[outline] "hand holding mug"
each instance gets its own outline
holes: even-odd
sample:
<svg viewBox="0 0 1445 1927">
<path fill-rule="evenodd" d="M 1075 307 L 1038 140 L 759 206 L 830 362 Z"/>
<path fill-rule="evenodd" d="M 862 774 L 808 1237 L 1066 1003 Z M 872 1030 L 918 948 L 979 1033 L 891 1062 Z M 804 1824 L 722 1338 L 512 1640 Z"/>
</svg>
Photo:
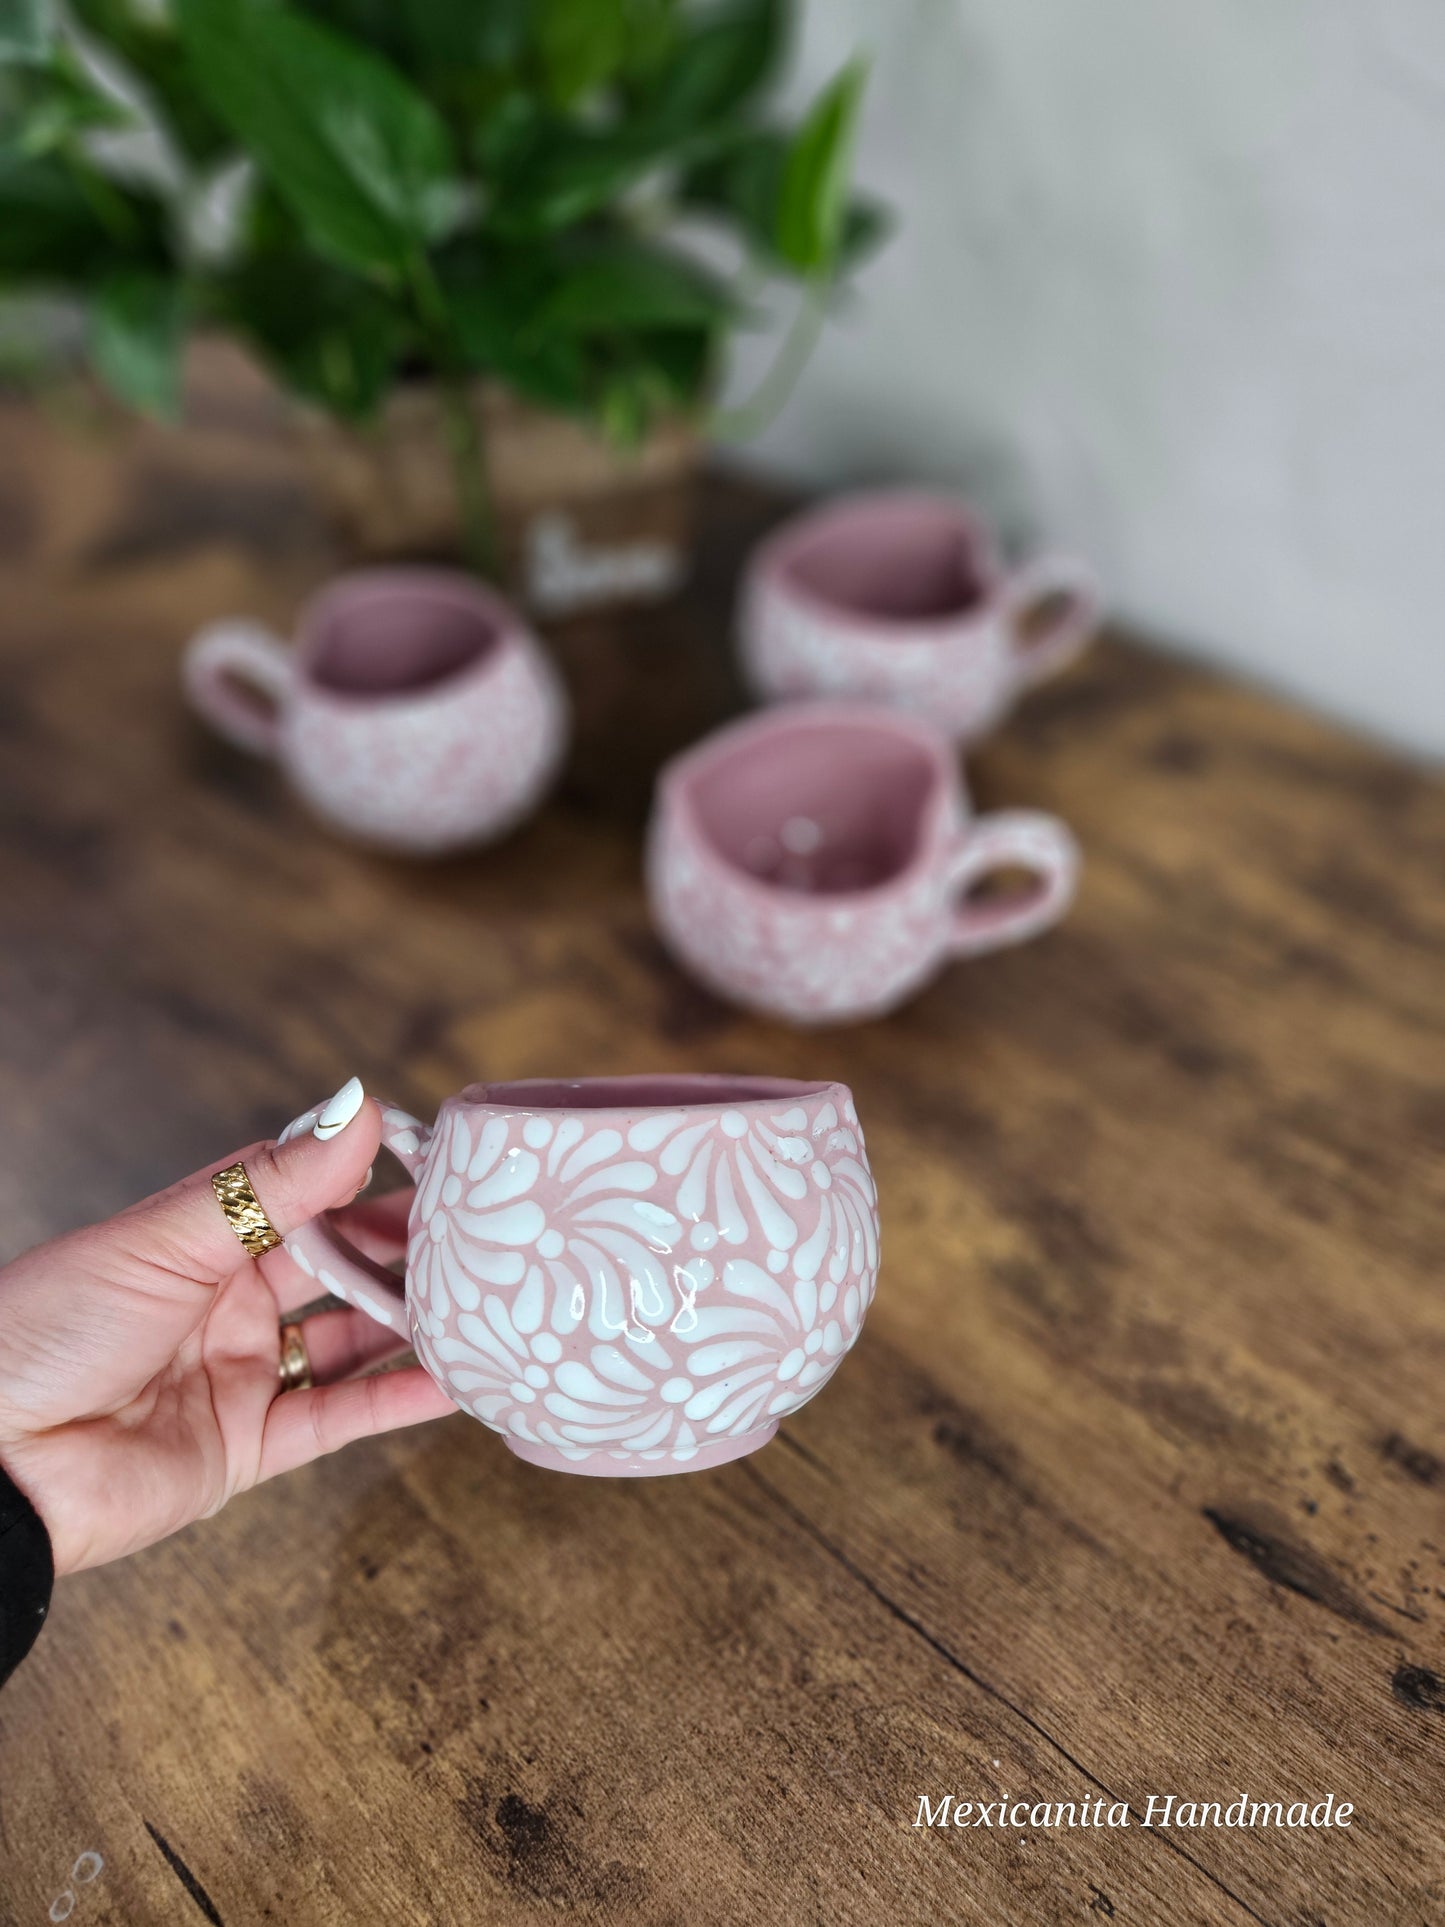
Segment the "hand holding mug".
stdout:
<svg viewBox="0 0 1445 1927">
<path fill-rule="evenodd" d="M 329 1103 L 303 1115 L 297 1132 L 279 1144 L 253 1144 L 106 1221 L 54 1239 L 0 1268 L 0 1462 L 46 1525 L 57 1573 L 94 1566 L 139 1549 L 218 1509 L 239 1492 L 362 1437 L 447 1414 L 453 1405 L 425 1371 L 413 1366 L 377 1376 L 357 1376 L 405 1350 L 405 1338 L 348 1309 L 323 1310 L 299 1327 L 303 1370 L 283 1376 L 287 1329 L 319 1290 L 280 1246 L 251 1257 L 219 1206 L 212 1176 L 241 1163 L 276 1232 L 287 1232 L 332 1205 L 348 1235 L 370 1249 L 380 1245 L 365 1208 L 348 1206 L 378 1149 L 381 1117 L 353 1078 Z"/>
</svg>

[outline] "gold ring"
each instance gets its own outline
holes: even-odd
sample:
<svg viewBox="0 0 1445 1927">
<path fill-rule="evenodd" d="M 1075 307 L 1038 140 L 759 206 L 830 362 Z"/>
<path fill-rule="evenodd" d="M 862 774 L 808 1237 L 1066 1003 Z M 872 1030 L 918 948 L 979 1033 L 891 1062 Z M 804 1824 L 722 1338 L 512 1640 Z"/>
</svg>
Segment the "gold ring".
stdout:
<svg viewBox="0 0 1445 1927">
<path fill-rule="evenodd" d="M 296 1323 L 280 1327 L 280 1350 L 279 1371 L 280 1387 L 283 1392 L 310 1388 L 313 1383 L 311 1366 L 302 1327 Z"/>
<path fill-rule="evenodd" d="M 256 1196 L 243 1164 L 237 1163 L 212 1175 L 211 1184 L 224 1215 L 246 1251 L 253 1259 L 281 1245 L 282 1241 Z"/>
</svg>

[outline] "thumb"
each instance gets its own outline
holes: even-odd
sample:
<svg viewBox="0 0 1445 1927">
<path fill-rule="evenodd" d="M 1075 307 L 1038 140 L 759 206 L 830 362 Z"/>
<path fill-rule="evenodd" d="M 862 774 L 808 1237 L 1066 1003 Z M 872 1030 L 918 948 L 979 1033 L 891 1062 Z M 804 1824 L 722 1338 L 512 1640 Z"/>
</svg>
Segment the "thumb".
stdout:
<svg viewBox="0 0 1445 1927">
<path fill-rule="evenodd" d="M 218 1172 L 241 1161 L 255 1195 L 277 1233 L 283 1237 L 323 1211 L 348 1202 L 363 1184 L 380 1143 L 381 1111 L 354 1076 L 330 1100 L 297 1118 L 276 1143 L 260 1143 L 221 1159 L 120 1214 L 110 1226 L 135 1258 L 204 1283 L 217 1284 L 234 1273 L 248 1255 L 220 1206 L 210 1179 Z"/>
</svg>

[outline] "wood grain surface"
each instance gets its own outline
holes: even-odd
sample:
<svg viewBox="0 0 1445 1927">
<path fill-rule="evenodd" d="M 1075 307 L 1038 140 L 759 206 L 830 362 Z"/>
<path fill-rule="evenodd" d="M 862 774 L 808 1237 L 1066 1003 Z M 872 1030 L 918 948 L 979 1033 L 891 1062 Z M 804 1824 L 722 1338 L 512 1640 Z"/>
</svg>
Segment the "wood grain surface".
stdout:
<svg viewBox="0 0 1445 1927">
<path fill-rule="evenodd" d="M 1077 828 L 1088 862 L 1080 904 L 1062 930 L 1022 950 L 955 968 L 889 1022 L 807 1036 L 735 1013 L 683 978 L 652 936 L 640 883 L 639 836 L 657 761 L 739 704 L 727 643 L 737 559 L 778 505 L 738 484 L 712 484 L 699 577 L 676 606 L 559 629 L 554 638 L 581 714 L 579 745 L 561 795 L 503 848 L 415 868 L 356 853 L 311 827 L 270 769 L 210 741 L 178 701 L 177 650 L 198 619 L 241 609 L 284 624 L 303 589 L 336 566 L 284 456 L 243 408 L 213 418 L 209 476 L 182 482 L 196 449 L 143 437 L 99 535 L 74 536 L 62 566 L 48 534 L 101 472 L 17 407 L 6 408 L 0 666 L 0 1224 L 5 1252 L 111 1210 L 280 1123 L 350 1075 L 421 1112 L 469 1077 L 695 1068 L 842 1076 L 855 1089 L 881 1192 L 886 1259 L 863 1341 L 831 1387 L 754 1459 L 693 1477 L 609 1483 L 532 1471 L 465 1417 L 352 1451 L 261 1490 L 141 1557 L 61 1583 L 43 1639 L 0 1699 L 0 1921 L 28 1927 L 71 1896 L 79 1927 L 519 1923 L 1247 1923 L 1376 1927 L 1445 1921 L 1445 1291 L 1445 787 L 1261 695 L 1116 639 L 1031 702 L 974 764 L 980 802 L 1054 808 Z M 1149 1794 L 1353 1803 L 1347 1831 L 1142 1828 Z M 1129 1829 L 917 1829 L 920 1795 L 1133 1804 Z"/>
</svg>

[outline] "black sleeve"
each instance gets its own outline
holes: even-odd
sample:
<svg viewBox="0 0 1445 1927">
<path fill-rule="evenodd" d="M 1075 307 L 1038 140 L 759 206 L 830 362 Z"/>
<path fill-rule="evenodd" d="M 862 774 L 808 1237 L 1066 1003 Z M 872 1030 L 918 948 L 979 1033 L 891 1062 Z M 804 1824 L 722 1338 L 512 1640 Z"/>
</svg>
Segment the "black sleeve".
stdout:
<svg viewBox="0 0 1445 1927">
<path fill-rule="evenodd" d="M 24 1496 L 0 1467 L 0 1684 L 4 1683 L 32 1647 L 48 1610 L 54 1581 L 52 1550 L 45 1526 Z"/>
</svg>

